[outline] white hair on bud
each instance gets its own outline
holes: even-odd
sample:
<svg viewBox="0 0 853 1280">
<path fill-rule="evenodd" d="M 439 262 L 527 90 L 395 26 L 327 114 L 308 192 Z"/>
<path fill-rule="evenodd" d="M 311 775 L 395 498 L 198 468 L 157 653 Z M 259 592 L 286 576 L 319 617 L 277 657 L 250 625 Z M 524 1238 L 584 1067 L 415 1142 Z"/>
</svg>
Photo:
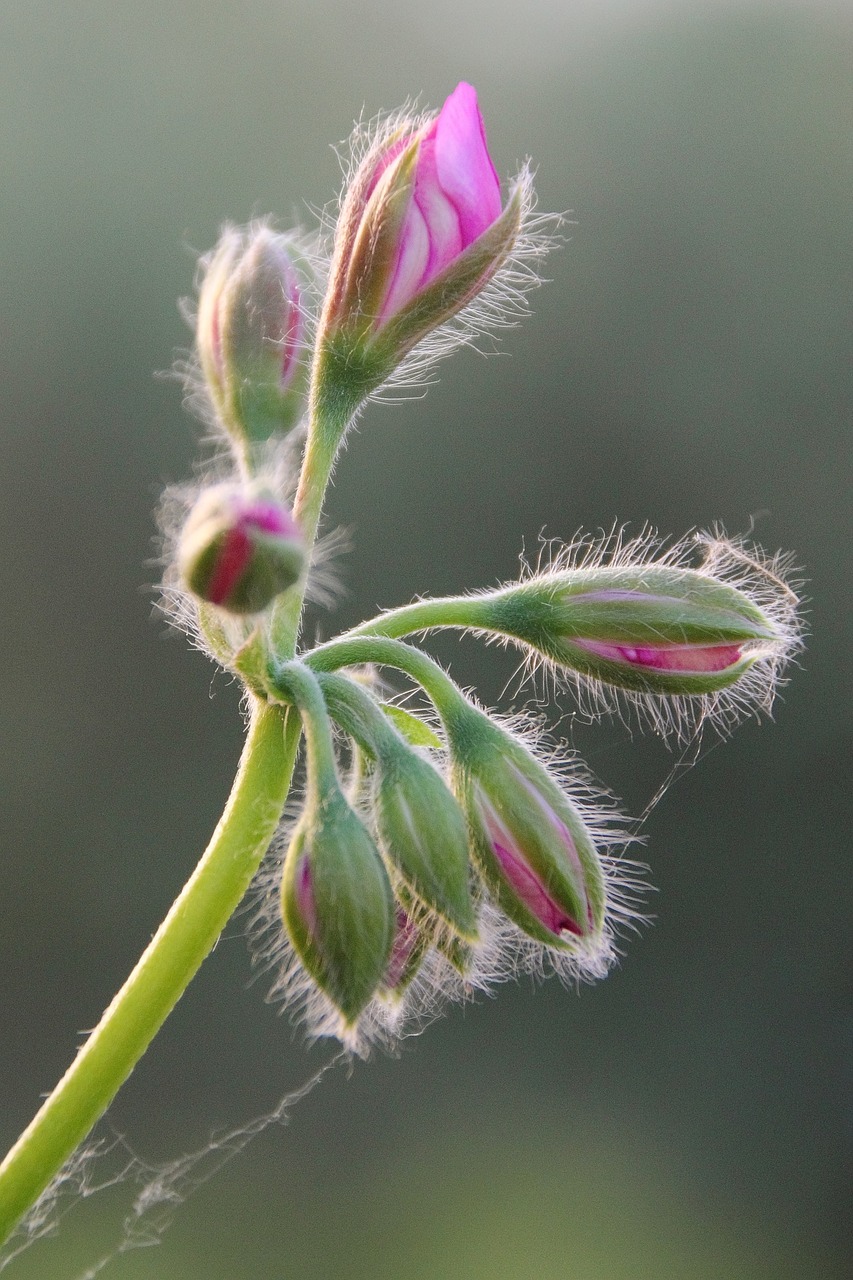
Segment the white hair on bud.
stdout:
<svg viewBox="0 0 853 1280">
<path fill-rule="evenodd" d="M 562 573 L 606 567 L 641 571 L 645 566 L 665 566 L 692 570 L 739 591 L 764 614 L 774 633 L 772 640 L 748 647 L 754 662 L 732 685 L 712 693 L 691 695 L 655 694 L 613 686 L 554 662 L 550 657 L 527 647 L 526 674 L 531 677 L 544 673 L 556 688 L 571 686 L 582 713 L 592 720 L 613 713 L 627 722 L 631 712 L 660 736 L 680 742 L 695 740 L 707 726 L 725 738 L 744 717 L 770 716 L 777 691 L 786 683 L 784 668 L 803 647 L 800 587 L 793 556 L 781 554 L 771 556 L 741 537 L 727 537 L 722 529 L 695 531 L 678 540 L 664 539 L 649 525 L 630 537 L 625 526 L 614 526 L 608 531 L 578 534 L 568 545 L 554 540 L 543 541 L 536 564 L 522 563 L 521 582 L 546 581 Z M 524 644 L 509 637 L 501 637 L 501 642 Z"/>
</svg>

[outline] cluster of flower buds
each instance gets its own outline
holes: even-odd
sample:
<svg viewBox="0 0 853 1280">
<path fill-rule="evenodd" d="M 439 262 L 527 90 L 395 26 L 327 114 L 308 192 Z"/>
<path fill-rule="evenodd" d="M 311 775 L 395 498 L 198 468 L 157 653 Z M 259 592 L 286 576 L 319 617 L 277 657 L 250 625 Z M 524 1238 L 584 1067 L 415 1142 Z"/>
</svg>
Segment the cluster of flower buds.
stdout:
<svg viewBox="0 0 853 1280">
<path fill-rule="evenodd" d="M 332 466 L 347 427 L 366 399 L 396 375 L 417 373 L 430 359 L 520 309 L 536 275 L 529 264 L 549 246 L 543 222 L 534 219 L 529 175 L 523 172 L 504 197 L 491 159 L 475 90 L 463 81 L 435 115 L 398 114 L 356 144 L 334 232 L 324 303 L 311 315 L 312 280 L 300 240 L 261 223 L 227 228 L 202 267 L 195 340 L 208 403 L 231 450 L 233 471 L 200 493 L 176 541 L 179 577 L 195 603 L 201 640 L 261 698 L 298 710 L 306 744 L 307 780 L 304 804 L 277 881 L 274 912 L 291 960 L 280 987 L 308 1007 L 313 1028 L 357 1045 L 413 1008 L 434 1006 L 436 991 L 462 994 L 525 966 L 538 972 L 547 964 L 566 976 L 599 976 L 608 969 L 619 919 L 633 916 L 633 884 L 609 849 L 626 840 L 613 809 L 575 769 L 564 776 L 530 742 L 475 706 L 427 656 L 398 638 L 437 626 L 459 626 L 514 641 L 610 707 L 608 690 L 639 702 L 657 727 L 687 734 L 712 718 L 724 729 L 745 709 L 770 708 L 782 665 L 798 643 L 797 602 L 779 563 L 727 540 L 706 540 L 704 561 L 695 566 L 685 544 L 665 550 L 651 535 L 623 545 L 618 535 L 567 549 L 550 567 L 496 590 L 450 600 L 424 601 L 393 611 L 301 659 L 294 658 L 309 559 Z M 440 739 L 420 717 L 384 703 L 370 683 L 337 672 L 367 662 L 400 666 L 432 700 L 444 729 Z M 300 477 L 289 477 L 282 442 L 304 418 L 307 424 Z M 339 757 L 341 740 L 350 763 L 346 785 Z"/>
<path fill-rule="evenodd" d="M 471 704 L 446 678 L 442 713 L 446 737 L 447 781 L 431 759 L 405 738 L 370 689 L 349 677 L 325 674 L 316 678 L 323 706 L 300 695 L 309 670 L 297 661 L 281 668 L 276 679 L 281 694 L 297 703 L 306 721 L 309 783 L 305 805 L 285 856 L 280 912 L 296 957 L 310 983 L 322 1011 L 313 1021 L 354 1043 L 384 1020 L 396 1025 L 407 1002 L 416 1008 L 420 995 L 433 1000 L 436 970 L 455 974 L 459 991 L 513 970 L 508 953 L 551 957 L 553 967 L 577 974 L 601 975 L 611 960 L 614 896 L 606 849 L 615 839 L 518 737 Z M 345 798 L 338 765 L 328 768 L 331 718 L 368 759 L 354 804 Z"/>
</svg>

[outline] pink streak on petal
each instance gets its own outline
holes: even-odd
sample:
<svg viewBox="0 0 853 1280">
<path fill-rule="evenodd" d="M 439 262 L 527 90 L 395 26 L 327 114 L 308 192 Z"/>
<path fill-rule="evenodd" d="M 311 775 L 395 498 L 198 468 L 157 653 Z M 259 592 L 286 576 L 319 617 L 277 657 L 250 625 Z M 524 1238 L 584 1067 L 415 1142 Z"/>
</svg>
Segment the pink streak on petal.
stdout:
<svg viewBox="0 0 853 1280">
<path fill-rule="evenodd" d="M 703 674 L 723 671 L 738 663 L 743 655 L 741 644 L 660 646 L 633 646 L 622 644 L 607 644 L 595 641 L 577 639 L 573 643 L 607 660 L 650 670 Z"/>
<path fill-rule="evenodd" d="M 501 212 L 500 182 L 489 155 L 482 118 L 479 110 L 476 92 L 471 85 L 461 82 L 446 101 L 436 121 L 435 134 L 435 158 L 438 181 L 447 197 L 455 206 L 459 217 L 464 247 L 468 246 L 498 218 Z"/>
<path fill-rule="evenodd" d="M 414 192 L 414 203 L 421 212 L 429 233 L 429 258 L 420 282 L 421 288 L 428 283 L 458 256 L 464 247 L 459 217 L 454 206 L 442 190 L 437 177 L 434 140 L 428 137 L 420 145 Z"/>
<path fill-rule="evenodd" d="M 492 842 L 493 851 L 500 862 L 505 875 L 518 896 L 531 913 L 548 929 L 557 936 L 563 931 L 567 931 L 576 936 L 582 936 L 582 931 L 567 915 L 564 910 L 549 897 L 545 889 L 529 867 L 493 837 Z"/>
<path fill-rule="evenodd" d="M 281 385 L 283 390 L 291 378 L 302 341 L 303 319 L 300 310 L 300 292 L 295 280 L 291 280 L 287 293 L 282 348 Z"/>
<path fill-rule="evenodd" d="M 549 894 L 546 888 L 518 850 L 511 847 L 513 838 L 497 817 L 490 805 L 486 804 L 482 808 L 491 847 L 509 883 L 531 914 L 556 936 L 565 931 L 577 936 L 583 936 L 583 930 Z"/>
<path fill-rule="evenodd" d="M 400 234 L 397 262 L 389 289 L 382 307 L 381 322 L 386 320 L 409 301 L 418 291 L 429 261 L 430 249 L 429 231 L 423 215 L 413 200 L 409 206 Z"/>
<path fill-rule="evenodd" d="M 228 598 L 246 567 L 251 555 L 251 542 L 245 530 L 238 525 L 227 533 L 220 550 L 209 589 L 208 599 L 215 605 L 223 604 Z"/>
<path fill-rule="evenodd" d="M 297 869 L 295 883 L 296 905 L 310 936 L 316 932 L 316 907 L 314 897 L 311 869 L 308 857 L 304 854 Z"/>
</svg>

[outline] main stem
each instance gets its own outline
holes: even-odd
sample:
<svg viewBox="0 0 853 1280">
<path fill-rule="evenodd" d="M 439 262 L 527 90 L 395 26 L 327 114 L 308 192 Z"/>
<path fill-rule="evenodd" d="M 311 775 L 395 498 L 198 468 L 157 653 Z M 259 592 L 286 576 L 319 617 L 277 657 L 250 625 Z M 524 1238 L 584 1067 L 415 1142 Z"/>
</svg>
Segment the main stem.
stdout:
<svg viewBox="0 0 853 1280">
<path fill-rule="evenodd" d="M 233 790 L 205 853 L 146 950 L 61 1081 L 0 1166 L 0 1244 L 7 1238 L 25 1211 L 35 1201 L 109 1105 L 215 943 L 251 881 L 275 831 L 287 795 L 298 742 L 298 716 L 256 702 Z"/>
<path fill-rule="evenodd" d="M 145 952 L 58 1085 L 0 1165 L 0 1246 L 107 1108 L 196 973 L 247 890 L 276 830 L 289 790 L 300 734 L 299 716 L 294 711 L 253 700 L 250 726 L 230 797 L 205 853 Z M 329 413 L 315 402 L 294 511 L 308 548 L 313 547 L 326 489 L 347 418 L 344 405 Z M 269 626 L 272 651 L 280 660 L 294 657 L 306 585 L 304 580 L 282 597 Z"/>
</svg>

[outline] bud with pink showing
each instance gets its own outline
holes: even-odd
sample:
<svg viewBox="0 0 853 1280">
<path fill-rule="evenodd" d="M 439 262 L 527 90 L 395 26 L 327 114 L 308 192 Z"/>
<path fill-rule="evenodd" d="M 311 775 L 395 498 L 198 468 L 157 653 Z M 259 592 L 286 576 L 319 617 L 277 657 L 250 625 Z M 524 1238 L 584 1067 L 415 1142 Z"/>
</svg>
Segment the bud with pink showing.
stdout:
<svg viewBox="0 0 853 1280">
<path fill-rule="evenodd" d="M 769 712 L 783 666 L 800 644 L 799 599 L 786 577 L 790 567 L 782 557 L 768 558 L 757 548 L 722 538 L 697 537 L 693 545 L 704 546 L 705 560 L 697 569 L 687 567 L 692 545 L 680 543 L 663 552 L 652 535 L 611 548 L 612 563 L 601 563 L 604 549 L 588 542 L 567 550 L 568 566 L 534 574 L 527 580 L 474 599 L 477 623 L 527 644 L 534 653 L 584 682 L 587 689 L 608 688 L 639 696 L 645 712 L 660 729 L 673 727 L 680 732 L 709 717 L 724 729 L 746 711 L 759 707 Z"/>
<path fill-rule="evenodd" d="M 215 250 L 203 262 L 204 274 L 200 286 L 197 320 L 197 347 L 206 384 L 221 423 L 239 445 L 257 443 L 289 431 L 303 415 L 307 386 L 307 369 L 304 300 L 307 278 L 305 262 L 288 235 L 281 235 L 262 223 L 243 228 L 226 227 Z"/>
<path fill-rule="evenodd" d="M 295 949 L 309 975 L 342 1015 L 346 1026 L 351 1028 L 393 968 L 392 947 L 395 929 L 395 914 L 391 887 L 382 860 L 366 828 L 336 788 L 325 788 L 322 795 L 310 796 L 285 860 L 281 892 L 282 919 Z M 399 982 L 402 970 L 394 975 Z"/>
<path fill-rule="evenodd" d="M 554 948 L 577 952 L 593 968 L 601 965 L 608 949 L 605 927 L 607 896 L 603 863 L 588 822 L 557 781 L 519 740 L 473 707 L 448 726 L 451 743 L 454 788 L 467 813 L 474 857 L 490 892 L 504 913 L 529 936 Z"/>
<path fill-rule="evenodd" d="M 320 355 L 356 403 L 380 385 L 409 351 L 431 331 L 464 309 L 488 284 L 513 252 L 531 200 L 526 174 L 515 185 L 504 208 L 498 178 L 490 157 L 475 89 L 461 82 L 435 117 L 399 120 L 373 143 L 356 170 L 345 196 L 337 226 L 330 282 L 320 326 Z"/>
<path fill-rule="evenodd" d="M 261 612 L 280 594 L 299 580 L 305 566 L 306 554 L 301 534 L 289 511 L 268 493 L 225 483 L 203 492 L 189 516 L 178 543 L 178 567 L 183 582 L 197 598 L 233 614 L 243 615 Z"/>
</svg>

